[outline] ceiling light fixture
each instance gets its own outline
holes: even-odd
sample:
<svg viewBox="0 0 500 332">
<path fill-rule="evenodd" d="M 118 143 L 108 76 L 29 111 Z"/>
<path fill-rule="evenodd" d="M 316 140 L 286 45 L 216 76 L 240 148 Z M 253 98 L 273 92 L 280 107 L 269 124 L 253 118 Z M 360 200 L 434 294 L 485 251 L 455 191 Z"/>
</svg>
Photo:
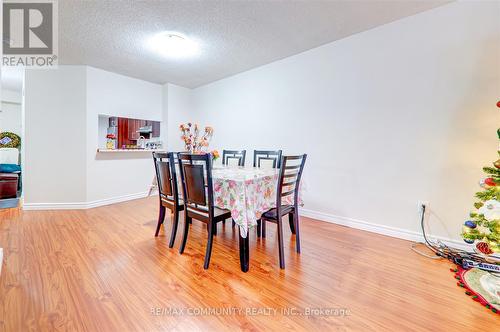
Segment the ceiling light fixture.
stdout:
<svg viewBox="0 0 500 332">
<path fill-rule="evenodd" d="M 155 51 L 166 57 L 176 58 L 191 57 L 197 55 L 199 51 L 198 44 L 179 33 L 173 32 L 164 32 L 156 35 L 151 38 L 150 43 L 150 47 Z"/>
</svg>

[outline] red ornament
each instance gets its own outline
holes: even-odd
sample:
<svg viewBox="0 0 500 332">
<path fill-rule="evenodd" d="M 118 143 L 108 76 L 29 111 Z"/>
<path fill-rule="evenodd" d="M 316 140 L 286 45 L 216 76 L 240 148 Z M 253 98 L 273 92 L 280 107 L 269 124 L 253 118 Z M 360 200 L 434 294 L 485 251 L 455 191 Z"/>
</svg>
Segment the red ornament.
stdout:
<svg viewBox="0 0 500 332">
<path fill-rule="evenodd" d="M 500 108 L 500 101 L 498 101 L 496 105 L 498 105 L 496 106 Z"/>
<path fill-rule="evenodd" d="M 489 247 L 489 245 L 485 242 L 479 242 L 476 244 L 476 248 L 481 252 L 487 255 L 489 255 L 493 253 L 493 252 Z"/>
<path fill-rule="evenodd" d="M 494 178 L 486 178 L 484 181 L 485 184 L 491 187 L 497 186 L 496 185 L 496 184 L 494 180 L 492 179 Z"/>
</svg>

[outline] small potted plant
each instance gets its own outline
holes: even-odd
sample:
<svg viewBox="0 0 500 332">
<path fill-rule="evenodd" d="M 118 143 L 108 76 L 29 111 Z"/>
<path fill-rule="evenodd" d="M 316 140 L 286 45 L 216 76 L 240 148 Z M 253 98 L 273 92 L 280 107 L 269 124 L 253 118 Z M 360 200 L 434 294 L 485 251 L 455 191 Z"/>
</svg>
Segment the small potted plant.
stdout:
<svg viewBox="0 0 500 332">
<path fill-rule="evenodd" d="M 220 156 L 219 152 L 217 151 L 219 150 L 212 150 L 210 153 L 212 157 L 213 162 L 214 161 L 217 160 Z"/>
</svg>

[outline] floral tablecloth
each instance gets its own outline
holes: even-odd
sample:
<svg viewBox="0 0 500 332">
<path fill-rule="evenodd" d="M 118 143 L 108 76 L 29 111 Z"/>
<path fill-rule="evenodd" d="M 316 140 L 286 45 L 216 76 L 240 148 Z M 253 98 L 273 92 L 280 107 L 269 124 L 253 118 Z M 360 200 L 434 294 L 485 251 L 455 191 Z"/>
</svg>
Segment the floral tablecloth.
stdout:
<svg viewBox="0 0 500 332">
<path fill-rule="evenodd" d="M 279 169 L 250 168 L 225 166 L 212 169 L 212 174 L 214 190 L 214 202 L 217 207 L 230 210 L 232 218 L 240 228 L 242 237 L 246 237 L 249 229 L 257 225 L 257 221 L 263 213 L 276 206 L 276 193 Z M 285 197 L 288 199 L 293 199 L 293 195 Z M 288 205 L 292 202 L 286 202 Z"/>
</svg>

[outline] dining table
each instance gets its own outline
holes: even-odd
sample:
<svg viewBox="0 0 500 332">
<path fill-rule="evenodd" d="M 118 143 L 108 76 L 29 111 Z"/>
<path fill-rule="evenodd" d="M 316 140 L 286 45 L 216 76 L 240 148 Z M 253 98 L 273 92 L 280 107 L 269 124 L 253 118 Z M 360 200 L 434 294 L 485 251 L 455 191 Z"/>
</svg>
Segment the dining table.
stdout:
<svg viewBox="0 0 500 332">
<path fill-rule="evenodd" d="M 230 210 L 232 219 L 239 228 L 239 245 L 241 270 L 246 273 L 249 269 L 249 230 L 256 226 L 258 221 L 263 213 L 276 206 L 277 185 L 279 176 L 279 169 L 273 168 L 262 168 L 226 165 L 212 167 L 212 173 L 214 205 L 222 209 Z M 287 196 L 281 204 L 293 204 L 293 196 Z"/>
</svg>

